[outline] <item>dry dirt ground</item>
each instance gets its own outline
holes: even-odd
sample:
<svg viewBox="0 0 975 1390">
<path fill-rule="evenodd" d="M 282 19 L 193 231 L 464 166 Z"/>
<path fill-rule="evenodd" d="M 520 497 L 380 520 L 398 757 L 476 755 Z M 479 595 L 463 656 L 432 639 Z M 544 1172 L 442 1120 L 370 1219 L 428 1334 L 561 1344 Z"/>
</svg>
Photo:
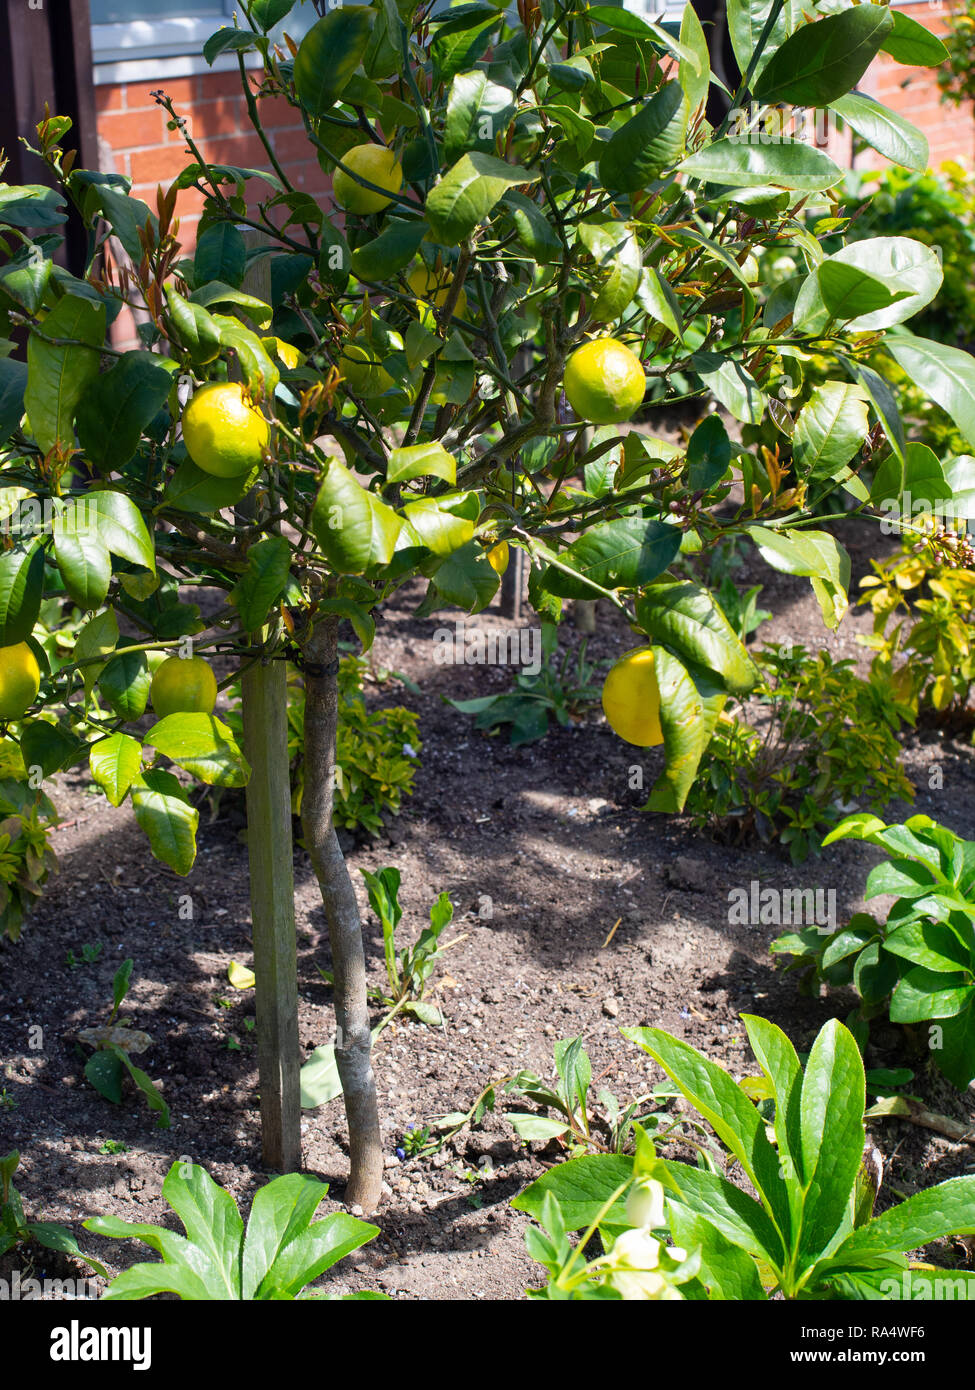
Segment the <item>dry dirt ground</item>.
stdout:
<svg viewBox="0 0 975 1390">
<path fill-rule="evenodd" d="M 804 999 L 768 955 L 775 928 L 728 925 L 728 891 L 754 881 L 783 888 L 836 888 L 840 918 L 857 910 L 873 850 L 846 843 L 797 868 L 773 850 L 721 846 L 679 818 L 644 815 L 631 771 L 643 756 L 617 740 L 599 715 L 519 751 L 480 735 L 441 696 L 468 697 L 507 687 L 509 669 L 436 665 L 433 636 L 451 614 L 415 621 L 407 593 L 380 614 L 374 661 L 419 683 L 419 697 L 396 685 L 370 688 L 369 699 L 417 709 L 423 746 L 415 791 L 385 839 L 360 845 L 348 855 L 361 906 L 367 910 L 359 869 L 394 864 L 403 872 L 404 940 L 414 940 L 437 893 L 448 889 L 462 941 L 449 951 L 436 993 L 446 1019 L 442 1030 L 407 1022 L 387 1029 L 376 1054 L 388 1169 L 378 1239 L 332 1271 L 331 1291 L 379 1288 L 398 1298 L 517 1299 L 540 1275 L 523 1248 L 524 1218 L 510 1209 L 509 1200 L 557 1158 L 554 1150 L 521 1143 L 499 1114 L 431 1158 L 401 1162 L 395 1156 L 405 1128 L 468 1106 L 490 1079 L 528 1067 L 550 1077 L 554 1041 L 583 1034 L 601 1084 L 624 1098 L 645 1092 L 661 1074 L 618 1033 L 621 1025 L 651 1024 L 672 1030 L 740 1074 L 756 1069 L 745 1045 L 739 1011 L 756 1011 L 778 1022 L 804 1048 L 827 1016 L 846 1016 L 850 998 Z M 184 882 L 153 860 L 128 808 L 112 809 L 76 775 L 53 790 L 63 821 L 54 839 L 62 865 L 18 945 L 0 951 L 1 1153 L 18 1146 L 23 1156 L 18 1182 L 31 1216 L 65 1222 L 113 1271 L 147 1255 L 145 1248 L 88 1237 L 80 1221 L 99 1211 L 142 1222 L 163 1218 L 161 1179 L 178 1156 L 200 1162 L 246 1206 L 262 1181 L 252 992 L 237 993 L 226 981 L 229 961 L 252 962 L 246 857 L 241 810 L 225 798 L 214 821 L 202 817 L 197 865 Z M 76 1032 L 104 1020 L 117 963 L 134 958 L 133 988 L 123 1011 L 155 1041 L 141 1060 L 172 1106 L 172 1128 L 160 1131 L 135 1093 L 114 1108 L 85 1083 Z M 918 788 L 915 806 L 975 839 L 975 761 L 969 745 L 907 730 L 903 764 Z M 828 635 L 806 582 L 774 573 L 755 560 L 736 576 L 739 584 L 764 583 L 761 602 L 776 613 L 760 640 L 796 640 L 862 659 L 854 637 L 869 626 L 861 609 Z M 872 1131 L 887 1166 L 882 1203 L 973 1167 L 975 1150 L 900 1120 L 884 1120 Z M 330 994 L 316 967 L 329 964 L 327 934 L 306 854 L 296 855 L 301 1046 L 306 1054 L 331 1036 Z M 348 1143 L 340 1100 L 304 1116 L 304 1165 L 341 1199 Z M 881 1029 L 870 1060 L 916 1066 L 916 1088 L 930 1109 L 971 1124 L 975 1094 L 959 1095 Z M 589 656 L 612 659 L 634 642 L 613 614 L 602 614 Z M 879 540 L 867 527 L 850 531 L 856 583 Z M 368 912 L 365 927 L 372 979 L 382 980 L 380 927 Z M 65 958 L 88 944 L 103 947 L 97 962 L 71 970 Z M 643 786 L 649 787 L 660 768 L 659 750 L 646 751 Z M 56 1257 L 36 1251 L 37 1272 L 68 1270 Z M 964 1263 L 969 1252 L 959 1246 L 937 1252 L 943 1263 Z M 566 623 L 560 641 L 576 647 L 579 636 Z M 928 789 L 934 764 L 942 768 L 942 788 Z M 481 623 L 505 626 L 493 610 Z"/>
</svg>

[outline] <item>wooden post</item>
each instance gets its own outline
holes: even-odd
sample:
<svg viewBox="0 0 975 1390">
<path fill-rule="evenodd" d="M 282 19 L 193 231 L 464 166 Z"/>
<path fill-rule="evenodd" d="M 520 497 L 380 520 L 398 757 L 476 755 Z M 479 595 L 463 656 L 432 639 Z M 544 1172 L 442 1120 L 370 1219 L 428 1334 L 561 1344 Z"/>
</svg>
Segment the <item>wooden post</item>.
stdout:
<svg viewBox="0 0 975 1390">
<path fill-rule="evenodd" d="M 263 1161 L 266 1167 L 281 1172 L 297 1171 L 301 1165 L 301 1120 L 297 1007 L 297 973 L 291 800 L 287 710 L 287 669 L 284 660 L 257 660 L 242 673 L 244 750 L 252 772 L 246 791 L 247 832 L 257 1011 L 257 1036 Z M 261 257 L 245 275 L 244 289 L 260 298 L 270 300 L 269 261 Z M 237 507 L 237 519 L 252 524 L 258 513 L 252 493 Z M 248 246 L 263 244 L 263 234 L 244 231 Z M 256 633 L 253 640 L 259 645 L 262 634 Z"/>
<path fill-rule="evenodd" d="M 287 676 L 284 660 L 253 663 L 242 675 L 244 751 L 252 772 L 246 791 L 247 831 L 257 1010 L 257 1033 L 263 1161 L 266 1167 L 281 1172 L 297 1171 L 301 1165 L 300 1099 L 296 943 L 290 779 L 287 745 Z"/>
</svg>

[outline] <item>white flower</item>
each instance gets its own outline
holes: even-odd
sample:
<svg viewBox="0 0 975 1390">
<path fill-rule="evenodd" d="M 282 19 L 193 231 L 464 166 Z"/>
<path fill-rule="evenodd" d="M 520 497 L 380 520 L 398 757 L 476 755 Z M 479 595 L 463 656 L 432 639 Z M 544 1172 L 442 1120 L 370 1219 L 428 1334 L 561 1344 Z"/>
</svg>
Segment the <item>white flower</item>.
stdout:
<svg viewBox="0 0 975 1390">
<path fill-rule="evenodd" d="M 418 755 L 417 751 L 408 742 L 401 746 L 403 755 L 412 758 L 416 758 Z"/>
<path fill-rule="evenodd" d="M 635 1181 L 629 1193 L 626 1204 L 626 1219 L 632 1226 L 645 1229 L 659 1228 L 665 1224 L 665 1193 L 661 1182 L 648 1178 L 640 1178 Z"/>
<path fill-rule="evenodd" d="M 613 1265 L 618 1268 L 634 1269 L 642 1271 L 655 1269 L 659 1260 L 660 1242 L 652 1237 L 643 1229 L 634 1229 L 623 1232 L 615 1241 L 610 1254 Z"/>
</svg>

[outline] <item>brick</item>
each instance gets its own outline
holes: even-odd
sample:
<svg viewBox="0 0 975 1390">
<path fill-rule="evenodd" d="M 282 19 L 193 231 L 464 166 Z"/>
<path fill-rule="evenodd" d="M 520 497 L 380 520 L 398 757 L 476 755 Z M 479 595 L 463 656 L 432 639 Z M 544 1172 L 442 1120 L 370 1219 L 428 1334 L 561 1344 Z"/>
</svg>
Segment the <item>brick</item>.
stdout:
<svg viewBox="0 0 975 1390">
<path fill-rule="evenodd" d="M 118 150 L 159 145 L 163 143 L 165 134 L 163 112 L 158 108 L 101 115 L 97 121 L 98 133 L 106 139 L 113 150 Z"/>
<path fill-rule="evenodd" d="M 96 112 L 100 114 L 104 112 L 121 110 L 123 105 L 123 87 L 119 85 L 104 85 L 95 87 L 94 91 Z"/>
<path fill-rule="evenodd" d="M 181 147 L 161 146 L 155 149 L 135 151 L 129 155 L 131 176 L 135 184 L 148 184 L 152 186 L 161 183 L 167 186 L 178 176 L 192 159 Z"/>
<path fill-rule="evenodd" d="M 303 128 L 296 130 L 283 130 L 275 132 L 272 138 L 272 145 L 278 158 L 282 163 L 297 162 L 302 163 L 310 159 L 315 161 L 314 148 Z"/>
<path fill-rule="evenodd" d="M 223 97 L 235 97 L 240 100 L 243 108 L 243 94 L 238 70 L 200 74 L 195 79 L 194 101 L 201 102 Z"/>
<path fill-rule="evenodd" d="M 151 107 L 156 104 L 149 92 L 162 89 L 173 101 L 178 106 L 189 104 L 193 99 L 193 78 L 176 78 L 167 80 L 163 79 L 155 82 L 126 84 L 126 108 L 130 110 Z"/>
<path fill-rule="evenodd" d="M 216 100 L 196 103 L 188 113 L 190 131 L 194 139 L 201 143 L 219 136 L 236 136 L 250 130 L 245 107 L 243 102 L 233 103 L 224 98 Z M 181 138 L 177 131 L 171 138 L 177 139 Z"/>
<path fill-rule="evenodd" d="M 266 130 L 274 130 L 286 127 L 303 128 L 300 115 L 289 103 L 282 98 L 261 100 L 258 104 L 260 118 Z"/>
<path fill-rule="evenodd" d="M 267 156 L 258 136 L 253 133 L 243 133 L 236 136 L 228 136 L 212 139 L 202 139 L 198 142 L 206 157 L 211 163 L 263 167 L 267 162 Z"/>
</svg>

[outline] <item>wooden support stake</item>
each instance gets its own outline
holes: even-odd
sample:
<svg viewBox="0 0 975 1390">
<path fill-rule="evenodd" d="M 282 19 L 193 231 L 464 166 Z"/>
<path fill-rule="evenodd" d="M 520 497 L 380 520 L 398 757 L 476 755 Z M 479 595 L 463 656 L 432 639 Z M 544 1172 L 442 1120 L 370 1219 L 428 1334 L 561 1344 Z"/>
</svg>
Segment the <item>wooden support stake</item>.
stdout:
<svg viewBox="0 0 975 1390">
<path fill-rule="evenodd" d="M 242 674 L 244 750 L 252 772 L 246 791 L 247 829 L 257 1011 L 257 1034 L 263 1162 L 268 1169 L 281 1172 L 299 1171 L 301 1164 L 300 1100 L 296 944 L 290 779 L 287 743 L 287 690 L 286 663 L 282 661 L 256 662 Z"/>
</svg>

